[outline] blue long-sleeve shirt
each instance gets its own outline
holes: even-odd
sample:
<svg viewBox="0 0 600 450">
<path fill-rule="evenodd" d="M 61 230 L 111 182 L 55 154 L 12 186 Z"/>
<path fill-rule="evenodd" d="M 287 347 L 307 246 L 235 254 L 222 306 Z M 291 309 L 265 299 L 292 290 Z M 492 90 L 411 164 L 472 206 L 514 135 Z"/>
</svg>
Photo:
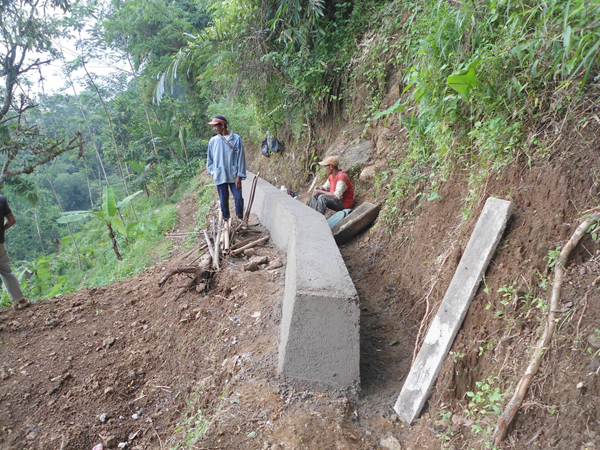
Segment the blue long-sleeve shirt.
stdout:
<svg viewBox="0 0 600 450">
<path fill-rule="evenodd" d="M 246 177 L 246 166 L 245 155 L 241 138 L 237 134 L 230 132 L 229 136 L 224 136 L 235 149 L 230 148 L 218 134 L 210 139 L 208 146 L 207 157 L 207 171 L 213 178 L 215 185 L 227 183 L 234 183 L 238 175 L 243 181 Z"/>
</svg>

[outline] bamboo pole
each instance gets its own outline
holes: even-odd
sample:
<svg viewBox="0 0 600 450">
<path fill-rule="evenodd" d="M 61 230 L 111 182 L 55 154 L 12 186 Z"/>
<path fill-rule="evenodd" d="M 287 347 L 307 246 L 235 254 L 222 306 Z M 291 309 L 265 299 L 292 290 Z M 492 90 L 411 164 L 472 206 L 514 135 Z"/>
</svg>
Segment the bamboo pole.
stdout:
<svg viewBox="0 0 600 450">
<path fill-rule="evenodd" d="M 265 236 L 261 238 L 244 246 L 233 251 L 232 250 L 232 255 L 237 255 L 241 253 L 245 250 L 256 246 L 262 243 L 267 241 L 269 238 L 269 236 Z"/>
<path fill-rule="evenodd" d="M 215 268 L 218 270 L 220 269 L 220 252 L 221 248 L 220 241 L 223 227 L 222 214 L 220 214 L 220 218 L 218 222 L 217 230 L 217 234 L 214 245 L 214 257 L 213 259 Z"/>
<path fill-rule="evenodd" d="M 206 230 L 204 230 L 204 234 L 209 252 L 214 262 L 214 252 L 212 248 L 211 242 L 208 234 Z"/>
</svg>

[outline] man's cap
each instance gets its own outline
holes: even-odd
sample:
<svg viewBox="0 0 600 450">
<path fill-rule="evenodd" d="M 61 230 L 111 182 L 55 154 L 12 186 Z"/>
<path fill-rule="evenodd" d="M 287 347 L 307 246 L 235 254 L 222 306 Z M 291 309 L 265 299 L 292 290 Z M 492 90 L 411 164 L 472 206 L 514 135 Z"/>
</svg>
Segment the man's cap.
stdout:
<svg viewBox="0 0 600 450">
<path fill-rule="evenodd" d="M 319 162 L 319 165 L 324 166 L 330 165 L 333 166 L 338 167 L 339 165 L 339 161 L 337 157 L 333 156 L 329 156 L 324 159 L 324 160 Z"/>
<path fill-rule="evenodd" d="M 227 119 L 223 116 L 216 116 L 211 120 L 213 121 L 206 123 L 209 125 L 215 125 L 220 124 L 227 125 L 228 123 Z"/>
</svg>

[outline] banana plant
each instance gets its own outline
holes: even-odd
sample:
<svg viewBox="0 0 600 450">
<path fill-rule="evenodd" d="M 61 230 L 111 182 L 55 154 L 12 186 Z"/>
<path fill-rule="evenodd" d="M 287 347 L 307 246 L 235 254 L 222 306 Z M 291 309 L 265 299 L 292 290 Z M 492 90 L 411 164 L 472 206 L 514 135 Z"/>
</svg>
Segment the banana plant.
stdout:
<svg viewBox="0 0 600 450">
<path fill-rule="evenodd" d="M 105 186 L 103 190 L 102 203 L 102 207 L 100 211 L 89 210 L 87 211 L 71 211 L 62 213 L 62 216 L 58 219 L 58 223 L 70 223 L 80 221 L 91 216 L 103 222 L 107 226 L 117 260 L 122 260 L 118 247 L 114 230 L 127 237 L 128 233 L 136 224 L 135 222 L 131 223 L 126 226 L 117 212 L 130 203 L 132 199 L 143 192 L 140 190 L 128 196 L 118 203 L 116 202 L 113 189 L 109 186 Z"/>
</svg>

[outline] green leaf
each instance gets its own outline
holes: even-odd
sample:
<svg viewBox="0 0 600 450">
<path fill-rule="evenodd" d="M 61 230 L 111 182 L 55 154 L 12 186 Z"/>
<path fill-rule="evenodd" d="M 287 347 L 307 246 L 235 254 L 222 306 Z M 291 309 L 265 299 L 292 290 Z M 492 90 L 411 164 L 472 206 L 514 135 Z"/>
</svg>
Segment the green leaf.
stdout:
<svg viewBox="0 0 600 450">
<path fill-rule="evenodd" d="M 36 271 L 36 277 L 40 280 L 46 280 L 51 278 L 52 276 L 52 272 L 48 269 L 44 267 L 38 267 Z"/>
<path fill-rule="evenodd" d="M 447 84 L 453 89 L 458 92 L 462 94 L 468 94 L 471 90 L 479 85 L 479 81 L 478 80 L 474 68 L 469 68 L 469 69 L 458 74 L 450 75 L 447 80 Z"/>
<path fill-rule="evenodd" d="M 117 212 L 117 208 L 115 200 L 113 188 L 109 186 L 105 186 L 103 190 L 103 197 L 102 208 L 105 218 L 107 219 L 111 218 L 115 216 Z"/>
<path fill-rule="evenodd" d="M 127 231 L 125 225 L 122 220 L 118 217 L 114 217 L 112 220 L 112 224 L 117 231 L 121 234 L 125 236 L 127 236 Z"/>
<path fill-rule="evenodd" d="M 144 191 L 140 190 L 132 194 L 125 198 L 121 201 L 116 204 L 116 208 L 120 210 L 123 206 L 125 206 L 133 200 L 133 198 L 134 198 L 139 195 Z"/>
<path fill-rule="evenodd" d="M 59 218 L 57 220 L 58 223 L 71 223 L 80 221 L 85 218 L 90 216 L 90 212 L 86 211 L 70 211 L 62 213 L 63 215 Z"/>
</svg>

